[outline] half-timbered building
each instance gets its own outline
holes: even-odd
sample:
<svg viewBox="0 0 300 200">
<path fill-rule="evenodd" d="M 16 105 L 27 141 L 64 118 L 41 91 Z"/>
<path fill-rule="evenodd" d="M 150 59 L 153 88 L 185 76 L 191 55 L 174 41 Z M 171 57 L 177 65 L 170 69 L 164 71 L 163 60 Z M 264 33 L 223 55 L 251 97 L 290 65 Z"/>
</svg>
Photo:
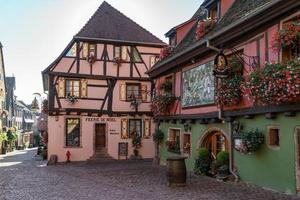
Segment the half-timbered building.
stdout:
<svg viewBox="0 0 300 200">
<path fill-rule="evenodd" d="M 146 73 L 155 63 L 162 47 L 166 44 L 104 1 L 95 13 L 78 33 L 74 37 L 59 57 L 48 67 L 43 72 L 44 87 L 49 96 L 48 141 L 48 155 L 58 155 L 58 161 L 66 161 L 66 151 L 71 152 L 71 161 L 83 161 L 97 155 L 105 157 L 109 156 L 122 159 L 133 154 L 132 141 L 133 134 L 142 138 L 139 153 L 143 158 L 152 158 L 154 154 L 154 147 L 151 135 L 154 129 L 150 106 L 152 82 Z"/>
<path fill-rule="evenodd" d="M 299 116 L 300 110 L 299 99 L 300 91 L 299 80 L 300 0 L 205 0 L 192 19 L 174 28 L 166 34 L 170 41 L 170 48 L 164 50 L 164 58 L 148 71 L 151 78 L 155 79 L 155 96 L 154 100 L 155 116 L 160 129 L 165 135 L 160 151 L 161 163 L 166 165 L 166 157 L 173 155 L 183 155 L 188 157 L 186 162 L 189 170 L 193 170 L 195 166 L 195 161 L 198 157 L 198 148 L 204 148 L 210 152 L 212 161 L 216 159 L 220 152 L 229 152 L 229 168 L 232 175 L 237 179 L 288 193 L 295 193 L 300 191 L 300 120 Z M 208 173 L 213 174 L 213 161 Z M 161 103 L 162 98 L 167 101 L 167 105 Z"/>
</svg>

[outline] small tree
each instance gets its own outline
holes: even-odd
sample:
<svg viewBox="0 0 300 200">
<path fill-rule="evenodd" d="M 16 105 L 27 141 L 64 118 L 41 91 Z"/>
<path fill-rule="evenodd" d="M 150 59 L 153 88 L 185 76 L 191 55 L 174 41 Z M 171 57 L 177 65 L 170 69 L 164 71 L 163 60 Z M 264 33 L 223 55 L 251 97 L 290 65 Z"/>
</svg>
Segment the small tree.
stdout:
<svg viewBox="0 0 300 200">
<path fill-rule="evenodd" d="M 160 155 L 159 150 L 159 144 L 162 142 L 164 138 L 164 134 L 161 130 L 157 129 L 156 129 L 153 135 L 153 140 L 155 143 L 155 147 L 156 151 L 155 154 L 155 158 L 154 163 L 159 164 L 159 159 Z"/>
<path fill-rule="evenodd" d="M 210 166 L 211 162 L 211 158 L 210 153 L 206 148 L 200 148 L 198 152 L 198 157 L 196 159 L 194 170 L 194 171 L 196 174 L 209 175 Z"/>
</svg>

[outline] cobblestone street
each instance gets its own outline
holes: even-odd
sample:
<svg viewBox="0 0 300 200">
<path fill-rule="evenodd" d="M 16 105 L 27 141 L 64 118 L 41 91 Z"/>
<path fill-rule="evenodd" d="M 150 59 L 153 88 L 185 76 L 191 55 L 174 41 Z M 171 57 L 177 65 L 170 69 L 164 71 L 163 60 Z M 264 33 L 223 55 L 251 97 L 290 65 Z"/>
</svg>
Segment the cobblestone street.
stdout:
<svg viewBox="0 0 300 200">
<path fill-rule="evenodd" d="M 49 167 L 45 166 L 45 162 L 39 160 L 34 157 L 36 149 L 31 149 L 0 156 L 0 199 L 15 200 L 21 199 L 25 200 L 38 199 L 53 199 L 57 200 L 62 199 L 78 199 L 82 200 L 89 199 L 100 199 L 115 200 L 120 199 L 124 200 L 141 199 L 190 199 L 229 200 L 248 199 L 262 200 L 289 199 L 300 199 L 296 197 L 272 192 L 257 187 L 231 183 L 222 183 L 210 178 L 193 176 L 188 178 L 188 186 L 184 188 L 170 188 L 166 186 L 165 168 L 161 167 L 155 167 L 149 162 L 121 162 L 107 163 L 96 165 L 87 165 L 83 163 L 79 163 L 67 165 L 63 164 Z"/>
</svg>

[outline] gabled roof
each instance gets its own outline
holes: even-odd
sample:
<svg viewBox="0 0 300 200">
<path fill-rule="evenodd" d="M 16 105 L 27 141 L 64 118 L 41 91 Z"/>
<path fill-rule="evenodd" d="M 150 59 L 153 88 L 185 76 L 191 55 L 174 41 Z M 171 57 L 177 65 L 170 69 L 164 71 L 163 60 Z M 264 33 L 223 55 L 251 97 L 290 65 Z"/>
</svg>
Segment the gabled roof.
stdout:
<svg viewBox="0 0 300 200">
<path fill-rule="evenodd" d="M 161 40 L 129 18 L 113 7 L 105 1 L 104 1 L 97 10 L 94 14 L 85 25 L 78 33 L 74 38 L 101 39 L 105 40 L 120 41 L 132 42 L 152 44 L 156 44 L 165 45 L 165 43 Z"/>
<path fill-rule="evenodd" d="M 250 16 L 255 16 L 256 13 L 261 12 L 270 4 L 277 4 L 275 3 L 284 1 L 285 0 L 235 0 L 233 4 L 211 32 L 206 35 L 202 40 L 197 41 L 196 36 L 196 32 L 197 22 L 186 35 L 182 41 L 178 44 L 171 54 L 163 60 L 154 65 L 149 72 L 150 77 L 152 72 L 159 68 L 163 68 L 166 63 L 172 62 L 176 58 L 187 52 L 191 49 L 195 48 L 197 46 L 203 45 L 203 44 L 207 38 L 212 39 L 219 33 L 226 30 L 230 28 L 234 28 L 239 23 L 246 19 Z M 208 0 L 203 3 L 210 2 Z"/>
</svg>

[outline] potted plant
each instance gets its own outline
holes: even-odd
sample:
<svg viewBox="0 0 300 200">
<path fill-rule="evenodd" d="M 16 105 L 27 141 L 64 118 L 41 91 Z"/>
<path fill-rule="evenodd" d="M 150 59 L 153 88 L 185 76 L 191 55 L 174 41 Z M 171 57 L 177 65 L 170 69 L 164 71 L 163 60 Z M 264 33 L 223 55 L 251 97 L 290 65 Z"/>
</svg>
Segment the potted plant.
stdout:
<svg viewBox="0 0 300 200">
<path fill-rule="evenodd" d="M 68 94 L 66 97 L 66 100 L 72 104 L 76 103 L 78 101 L 76 97 L 73 95 Z"/>
<path fill-rule="evenodd" d="M 138 149 L 141 148 L 141 136 L 139 136 L 136 132 L 135 130 L 134 133 L 133 131 L 131 135 L 132 139 L 132 147 L 134 148 L 133 153 L 134 151 L 134 156 L 135 158 L 139 158 L 140 157 Z"/>
<path fill-rule="evenodd" d="M 194 170 L 195 174 L 202 175 L 209 175 L 211 160 L 210 152 L 205 148 L 201 148 L 198 150 L 198 154 L 195 163 Z"/>
<path fill-rule="evenodd" d="M 159 151 L 159 144 L 163 141 L 164 137 L 164 133 L 160 130 L 158 129 L 157 128 L 153 134 L 153 140 L 155 143 L 155 149 L 156 149 L 155 153 L 155 157 L 154 162 L 155 164 L 159 164 L 160 160 Z"/>
<path fill-rule="evenodd" d="M 217 170 L 218 174 L 217 172 L 217 177 L 218 179 L 222 179 L 222 180 L 226 179 L 229 174 L 229 153 L 224 151 L 222 151 L 218 153 L 216 158 L 217 168 L 218 168 Z"/>
</svg>

